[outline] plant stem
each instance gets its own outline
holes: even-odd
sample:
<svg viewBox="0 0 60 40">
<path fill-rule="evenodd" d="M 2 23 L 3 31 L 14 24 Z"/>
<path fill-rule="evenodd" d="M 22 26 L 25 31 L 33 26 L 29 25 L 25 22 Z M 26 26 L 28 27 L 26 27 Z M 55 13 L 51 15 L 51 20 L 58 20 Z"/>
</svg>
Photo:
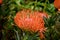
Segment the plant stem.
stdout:
<svg viewBox="0 0 60 40">
<path fill-rule="evenodd" d="M 17 37 L 17 40 L 20 40 L 18 33 L 19 32 L 14 29 L 15 32 Z"/>
<path fill-rule="evenodd" d="M 46 4 L 48 1 L 48 0 L 45 1 L 43 12 L 44 11 L 45 13 L 46 6 L 47 8 Z"/>
</svg>

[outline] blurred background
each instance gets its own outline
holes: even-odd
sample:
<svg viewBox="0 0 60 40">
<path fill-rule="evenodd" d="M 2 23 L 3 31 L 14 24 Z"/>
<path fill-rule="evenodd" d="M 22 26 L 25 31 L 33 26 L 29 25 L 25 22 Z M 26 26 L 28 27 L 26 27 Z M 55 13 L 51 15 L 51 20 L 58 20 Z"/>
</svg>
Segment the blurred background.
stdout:
<svg viewBox="0 0 60 40">
<path fill-rule="evenodd" d="M 44 40 L 60 40 L 60 13 L 57 8 L 54 7 L 54 1 L 56 0 L 0 0 L 0 40 L 41 40 L 38 36 L 39 34 L 38 33 L 34 33 L 32 34 L 29 32 L 23 31 L 19 28 L 17 26 L 14 22 L 14 17 L 18 11 L 20 11 L 22 9 L 28 9 L 42 11 L 47 12 L 49 16 L 49 18 L 45 19 L 47 18 L 44 18 L 45 24 L 45 26 L 47 29 L 45 33 L 44 32 L 45 38 Z"/>
</svg>

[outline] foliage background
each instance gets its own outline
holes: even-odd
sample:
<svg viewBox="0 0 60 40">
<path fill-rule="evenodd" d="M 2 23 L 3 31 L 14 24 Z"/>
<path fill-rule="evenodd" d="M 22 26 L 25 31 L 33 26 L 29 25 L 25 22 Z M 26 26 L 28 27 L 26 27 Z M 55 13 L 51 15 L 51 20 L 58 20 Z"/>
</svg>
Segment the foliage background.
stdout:
<svg viewBox="0 0 60 40">
<path fill-rule="evenodd" d="M 60 40 L 60 15 L 57 9 L 55 8 L 53 2 L 54 4 L 54 0 L 3 0 L 3 2 L 0 6 L 0 39 L 3 40 L 39 40 L 41 39 L 37 36 L 40 34 L 35 33 L 31 34 L 30 32 L 23 31 L 16 26 L 14 22 L 14 17 L 16 14 L 16 12 L 20 11 L 22 9 L 28 9 L 35 10 L 44 11 L 48 13 L 49 14 L 49 18 L 48 19 L 44 19 L 46 28 L 47 28 L 47 31 L 43 34 L 45 35 L 45 39 L 43 40 Z"/>
</svg>

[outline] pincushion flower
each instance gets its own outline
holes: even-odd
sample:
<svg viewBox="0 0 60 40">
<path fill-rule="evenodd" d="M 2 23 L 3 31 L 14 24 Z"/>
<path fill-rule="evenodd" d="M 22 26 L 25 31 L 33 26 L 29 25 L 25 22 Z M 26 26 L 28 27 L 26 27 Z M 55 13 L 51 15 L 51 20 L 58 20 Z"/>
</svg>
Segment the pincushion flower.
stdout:
<svg viewBox="0 0 60 40">
<path fill-rule="evenodd" d="M 60 0 L 55 0 L 54 2 L 54 6 L 58 9 L 60 9 Z"/>
<path fill-rule="evenodd" d="M 2 4 L 2 0 L 0 0 L 0 4 Z"/>
<path fill-rule="evenodd" d="M 47 17 L 46 13 L 35 11 L 27 10 L 23 10 L 18 12 L 17 13 L 14 19 L 15 24 L 21 29 L 24 30 L 32 31 L 33 32 L 37 32 L 37 30 L 40 34 L 40 38 L 44 38 L 43 32 L 45 31 L 44 23 L 43 16 L 46 17 Z"/>
</svg>

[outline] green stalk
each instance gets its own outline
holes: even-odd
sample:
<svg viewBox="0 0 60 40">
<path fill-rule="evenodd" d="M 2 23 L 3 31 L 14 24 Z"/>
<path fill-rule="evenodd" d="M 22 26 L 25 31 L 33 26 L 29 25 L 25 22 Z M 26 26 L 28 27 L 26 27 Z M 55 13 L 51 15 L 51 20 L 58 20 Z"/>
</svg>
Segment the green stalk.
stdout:
<svg viewBox="0 0 60 40">
<path fill-rule="evenodd" d="M 15 32 L 17 37 L 17 40 L 20 40 L 19 36 L 18 31 L 17 31 L 14 29 Z"/>
<path fill-rule="evenodd" d="M 37 0 L 35 0 L 34 9 L 36 8 L 37 4 Z"/>
<path fill-rule="evenodd" d="M 46 0 L 44 6 L 43 12 L 45 12 L 46 8 L 47 7 L 46 2 L 48 2 L 48 0 Z"/>
</svg>

